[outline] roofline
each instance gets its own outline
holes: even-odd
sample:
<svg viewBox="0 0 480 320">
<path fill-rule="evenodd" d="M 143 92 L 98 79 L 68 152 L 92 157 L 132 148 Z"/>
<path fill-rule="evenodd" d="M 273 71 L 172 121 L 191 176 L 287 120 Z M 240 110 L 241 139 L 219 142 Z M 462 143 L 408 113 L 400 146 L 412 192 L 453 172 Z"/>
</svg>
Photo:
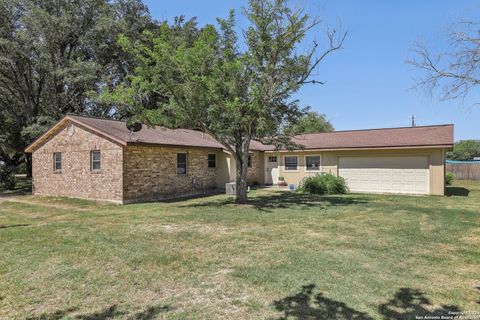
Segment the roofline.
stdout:
<svg viewBox="0 0 480 320">
<path fill-rule="evenodd" d="M 124 141 L 110 135 L 103 131 L 99 129 L 83 123 L 75 119 L 71 115 L 66 115 L 58 121 L 52 126 L 44 133 L 36 139 L 29 145 L 23 150 L 27 153 L 31 153 L 35 151 L 35 146 L 41 142 L 45 138 L 53 131 L 57 128 L 61 126 L 64 122 L 68 120 L 74 123 L 79 126 L 92 131 L 96 133 L 96 134 L 114 142 L 124 146 L 126 145 L 126 141 Z"/>
<path fill-rule="evenodd" d="M 223 147 L 205 146 L 183 145 L 179 144 L 171 144 L 153 143 L 141 141 L 127 141 L 125 146 L 161 146 L 172 147 L 183 148 L 181 147 L 190 148 L 206 148 L 211 149 L 224 150 L 224 148 Z"/>
<path fill-rule="evenodd" d="M 118 119 L 114 119 L 101 117 L 97 117 L 85 115 L 81 115 L 72 113 L 67 113 L 66 116 L 74 117 L 78 117 L 90 119 L 103 120 L 111 121 L 122 122 L 126 122 L 126 121 Z"/>
<path fill-rule="evenodd" d="M 286 149 L 272 150 L 265 150 L 264 152 L 268 153 L 283 152 L 283 153 L 290 152 L 294 152 L 317 151 L 338 151 L 361 150 L 368 150 L 403 149 L 420 149 L 439 148 L 443 148 L 448 149 L 453 148 L 453 144 L 440 144 L 436 145 L 420 145 L 398 146 L 392 146 L 370 147 L 354 147 L 332 148 L 312 148 L 296 149 L 290 150 Z"/>
<path fill-rule="evenodd" d="M 110 119 L 79 115 L 67 114 L 53 125 L 44 133 L 36 139 L 24 149 L 26 153 L 31 153 L 35 151 L 37 145 L 56 129 L 68 120 L 84 128 L 93 132 L 102 137 L 112 141 L 122 146 L 131 145 L 171 146 L 178 147 L 192 147 L 216 149 L 225 149 L 222 147 L 185 145 L 153 143 L 138 141 L 129 141 L 120 139 L 108 134 L 102 130 L 84 123 L 74 118 L 77 117 L 95 119 L 99 119 L 109 121 L 126 122 L 121 120 Z M 252 151 L 256 151 L 272 153 L 272 152 L 307 151 L 324 151 L 347 150 L 358 150 L 381 149 L 394 149 L 417 148 L 445 148 L 449 149 L 453 147 L 453 143 L 451 144 L 415 145 L 404 145 L 400 146 L 396 145 L 389 146 L 369 147 L 352 147 L 330 148 L 307 148 L 290 150 L 286 149 L 270 150 L 259 148 L 251 149 Z M 411 127 L 378 128 L 370 129 L 361 129 L 338 131 L 315 133 L 309 133 L 295 136 L 299 140 L 303 136 L 309 135 L 330 134 L 345 132 L 374 131 L 383 130 L 408 129 L 419 128 L 453 126 L 453 124 L 441 124 L 439 125 L 431 125 Z"/>
<path fill-rule="evenodd" d="M 454 126 L 454 124 L 440 124 L 436 125 L 427 125 L 419 126 L 411 127 L 413 126 L 395 127 L 371 128 L 372 129 L 361 129 L 341 130 L 336 130 L 328 132 L 307 133 L 295 135 L 294 137 L 299 137 L 307 135 L 324 134 L 330 134 L 346 132 L 370 131 L 385 130 L 407 129 L 424 128 L 433 127 L 437 127 Z"/>
</svg>

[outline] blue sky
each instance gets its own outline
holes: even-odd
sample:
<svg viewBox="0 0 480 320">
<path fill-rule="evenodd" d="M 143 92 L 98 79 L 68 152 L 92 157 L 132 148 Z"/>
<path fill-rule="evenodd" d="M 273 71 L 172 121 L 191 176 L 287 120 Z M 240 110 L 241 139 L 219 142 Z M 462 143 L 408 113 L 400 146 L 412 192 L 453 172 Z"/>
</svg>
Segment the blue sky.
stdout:
<svg viewBox="0 0 480 320">
<path fill-rule="evenodd" d="M 480 0 L 474 1 L 424 0 L 420 1 L 408 0 L 401 1 L 345 0 L 300 0 L 294 3 L 304 6 L 309 14 L 318 16 L 329 26 L 341 25 L 342 29 L 349 32 L 343 50 L 333 54 L 319 67 L 316 79 L 327 82 L 323 85 L 306 85 L 297 96 L 302 105 L 310 105 L 314 110 L 325 114 L 337 130 L 342 130 L 386 127 L 409 126 L 412 113 L 416 115 L 418 125 L 451 123 L 455 124 L 455 140 L 480 138 L 480 107 L 471 107 L 472 102 L 480 100 L 480 94 L 470 96 L 463 105 L 458 101 L 441 102 L 437 97 L 430 97 L 425 91 L 412 89 L 415 77 L 419 77 L 420 73 L 405 62 L 411 55 L 410 51 L 415 41 L 421 40 L 434 50 L 441 51 L 446 43 L 444 30 L 461 19 L 479 19 Z M 239 27 L 245 27 L 246 21 L 239 14 L 248 1 L 218 0 L 189 0 L 161 1 L 147 0 L 146 2 L 154 19 L 172 21 L 175 16 L 197 17 L 199 24 L 215 23 L 215 17 L 227 17 L 230 8 L 236 9 Z M 320 41 L 324 39 L 323 26 L 310 35 Z"/>
</svg>

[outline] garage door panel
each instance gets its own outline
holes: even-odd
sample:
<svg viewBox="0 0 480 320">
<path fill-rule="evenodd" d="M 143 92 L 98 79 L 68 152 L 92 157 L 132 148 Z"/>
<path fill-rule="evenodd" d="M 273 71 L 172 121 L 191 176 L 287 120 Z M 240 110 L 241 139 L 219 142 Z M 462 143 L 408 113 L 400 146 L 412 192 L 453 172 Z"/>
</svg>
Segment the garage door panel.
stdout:
<svg viewBox="0 0 480 320">
<path fill-rule="evenodd" d="M 429 172 L 428 157 L 424 156 L 407 157 L 399 156 L 397 157 L 339 157 L 339 175 L 344 177 L 351 191 L 356 192 L 382 192 L 397 193 L 420 194 L 429 194 Z"/>
</svg>

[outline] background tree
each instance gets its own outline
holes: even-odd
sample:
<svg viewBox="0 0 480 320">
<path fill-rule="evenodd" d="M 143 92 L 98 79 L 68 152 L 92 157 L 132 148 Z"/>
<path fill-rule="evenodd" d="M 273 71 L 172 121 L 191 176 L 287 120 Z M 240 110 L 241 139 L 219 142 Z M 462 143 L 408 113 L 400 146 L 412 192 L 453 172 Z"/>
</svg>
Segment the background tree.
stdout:
<svg viewBox="0 0 480 320">
<path fill-rule="evenodd" d="M 298 121 L 298 122 L 285 129 L 294 135 L 299 134 L 309 133 L 330 132 L 334 131 L 333 125 L 327 120 L 325 115 L 313 111 L 309 111 L 302 116 Z"/>
<path fill-rule="evenodd" d="M 189 24 L 181 23 L 174 29 L 163 23 L 159 35 L 147 33 L 148 39 L 147 43 L 123 36 L 120 42 L 128 53 L 135 57 L 136 67 L 135 72 L 124 84 L 112 92 L 107 92 L 104 97 L 120 105 L 129 106 L 134 114 L 151 124 L 159 124 L 175 127 L 187 125 L 212 135 L 234 156 L 236 164 L 236 203 L 247 203 L 247 172 L 248 154 L 251 140 L 256 139 L 276 144 L 288 142 L 289 138 L 281 129 L 296 122 L 303 112 L 297 101 L 291 98 L 304 84 L 318 82 L 310 77 L 327 55 L 342 47 L 345 34 L 337 35 L 334 29 L 328 33 L 327 50 L 319 53 L 319 44 L 314 41 L 310 50 L 301 53 L 298 48 L 308 32 L 319 24 L 319 19 L 311 19 L 300 9 L 291 9 L 285 0 L 251 0 L 244 13 L 250 24 L 244 32 L 244 52 L 239 49 L 240 45 L 235 28 L 235 18 L 232 10 L 228 19 L 218 19 L 219 30 L 210 24 L 193 33 L 181 32 L 190 28 L 198 29 L 194 23 Z M 146 96 L 154 93 L 165 96 L 155 109 L 145 109 L 142 102 Z"/>
<path fill-rule="evenodd" d="M 480 157 L 480 140 L 465 140 L 454 143 L 453 151 L 447 153 L 447 158 L 450 160 L 473 160 L 474 157 Z"/>
<path fill-rule="evenodd" d="M 416 86 L 425 88 L 431 93 L 439 92 L 441 100 L 460 99 L 463 101 L 471 90 L 476 90 L 480 84 L 480 32 L 479 23 L 471 21 L 467 21 L 457 24 L 455 27 L 448 30 L 447 39 L 449 46 L 443 53 L 439 54 L 431 53 L 429 49 L 422 43 L 417 43 L 413 49 L 414 57 L 407 62 L 422 71 L 425 75 L 417 82 Z"/>
<path fill-rule="evenodd" d="M 120 32 L 132 37 L 141 37 L 143 30 L 155 28 L 155 24 L 151 19 L 145 6 L 138 0 L 119 0 L 115 1 L 99 0 L 72 1 L 64 0 L 53 1 L 45 0 L 0 0 L 0 159 L 9 167 L 15 167 L 26 160 L 23 151 L 28 144 L 55 121 L 69 112 L 108 116 L 114 115 L 117 111 L 109 105 L 95 101 L 91 98 L 104 87 L 116 87 L 133 67 L 132 61 L 124 51 L 120 49 L 117 39 Z"/>
</svg>

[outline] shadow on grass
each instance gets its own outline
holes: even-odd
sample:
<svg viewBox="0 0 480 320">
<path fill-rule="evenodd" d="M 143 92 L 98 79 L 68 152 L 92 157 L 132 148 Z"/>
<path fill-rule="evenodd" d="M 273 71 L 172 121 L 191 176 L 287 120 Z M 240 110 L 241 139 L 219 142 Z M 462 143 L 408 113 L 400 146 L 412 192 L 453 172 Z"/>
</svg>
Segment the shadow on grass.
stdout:
<svg viewBox="0 0 480 320">
<path fill-rule="evenodd" d="M 30 226 L 30 224 L 14 224 L 10 225 L 0 225 L 0 229 L 13 228 L 19 227 L 23 227 Z"/>
<path fill-rule="evenodd" d="M 160 306 L 162 305 L 148 307 L 147 309 L 129 315 L 128 312 L 118 310 L 118 305 L 113 305 L 100 311 L 89 314 L 84 314 L 72 316 L 70 314 L 78 310 L 77 308 L 68 308 L 70 309 L 56 311 L 52 313 L 46 314 L 41 315 L 37 317 L 30 317 L 26 320 L 58 320 L 66 318 L 70 319 L 87 320 L 101 320 L 112 319 L 120 317 L 127 319 L 136 320 L 149 320 L 154 319 L 159 313 L 171 311 L 169 306 Z"/>
<path fill-rule="evenodd" d="M 448 196 L 469 196 L 470 190 L 463 187 L 446 187 L 446 190 L 445 195 Z"/>
<path fill-rule="evenodd" d="M 371 320 L 376 319 L 364 312 L 353 309 L 342 302 L 325 297 L 322 293 L 314 293 L 316 285 L 310 284 L 302 287 L 300 291 L 296 294 L 274 302 L 274 307 L 284 314 L 277 320 L 294 319 L 341 320 L 353 319 L 356 320 Z M 432 304 L 423 292 L 415 289 L 407 288 L 402 288 L 397 291 L 392 299 L 378 307 L 378 311 L 384 320 L 399 320 L 414 319 L 417 317 L 422 317 L 422 319 L 432 319 L 443 316 L 448 316 L 450 312 L 460 312 L 459 307 L 454 305 L 443 305 L 433 310 Z"/>
<path fill-rule="evenodd" d="M 400 288 L 396 293 L 393 298 L 386 303 L 379 306 L 378 310 L 384 317 L 384 319 L 395 320 L 415 319 L 417 315 L 420 316 L 424 319 L 439 319 L 443 316 L 451 316 L 450 312 L 459 312 L 461 311 L 459 307 L 455 305 L 442 305 L 434 309 L 433 310 L 431 301 L 420 290 L 408 288 Z"/>
<path fill-rule="evenodd" d="M 280 209 L 296 207 L 301 207 L 305 208 L 309 207 L 328 206 L 342 206 L 358 204 L 364 204 L 368 203 L 368 198 L 356 196 L 355 198 L 338 195 L 323 196 L 304 194 L 286 191 L 277 191 L 267 195 L 262 195 L 249 198 L 248 205 L 252 206 L 260 210 L 267 211 L 275 209 Z M 234 204 L 234 199 L 232 197 L 219 200 L 217 199 L 210 201 L 207 200 L 184 205 L 184 207 L 198 207 L 221 206 Z"/>
<path fill-rule="evenodd" d="M 284 319 L 303 319 L 334 320 L 341 319 L 370 320 L 374 319 L 367 314 L 349 307 L 344 303 L 324 297 L 322 293 L 314 294 L 315 285 L 313 284 L 302 286 L 301 291 L 293 296 L 289 296 L 280 300 L 274 302 L 274 305 L 277 310 L 283 312 L 284 316 L 280 317 L 279 320 Z"/>
</svg>

